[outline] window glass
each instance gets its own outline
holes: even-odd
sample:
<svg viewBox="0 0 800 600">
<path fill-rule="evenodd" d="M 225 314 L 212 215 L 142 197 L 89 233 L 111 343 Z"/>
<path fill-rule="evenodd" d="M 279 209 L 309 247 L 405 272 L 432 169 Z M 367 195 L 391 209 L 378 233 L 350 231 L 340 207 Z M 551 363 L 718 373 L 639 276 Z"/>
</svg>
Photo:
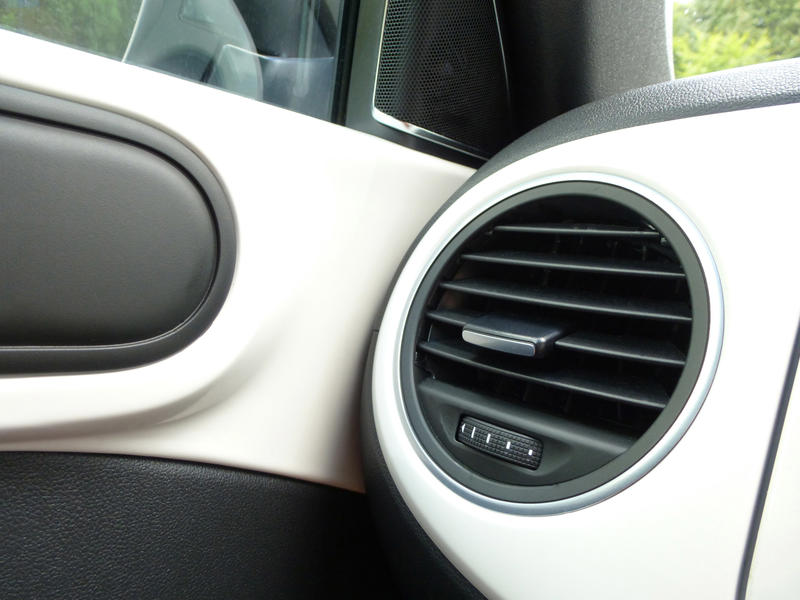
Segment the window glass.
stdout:
<svg viewBox="0 0 800 600">
<path fill-rule="evenodd" d="M 0 0 L 0 25 L 17 31 L 119 59 L 124 54 L 139 11 L 141 0 Z"/>
<path fill-rule="evenodd" d="M 800 56 L 800 0 L 675 0 L 673 4 L 673 45 L 675 77 L 683 77 L 768 61 L 791 58 Z"/>
<path fill-rule="evenodd" d="M 210 85 L 327 120 L 331 117 L 338 49 L 344 0 L 0 0 L 0 26 Z"/>
</svg>

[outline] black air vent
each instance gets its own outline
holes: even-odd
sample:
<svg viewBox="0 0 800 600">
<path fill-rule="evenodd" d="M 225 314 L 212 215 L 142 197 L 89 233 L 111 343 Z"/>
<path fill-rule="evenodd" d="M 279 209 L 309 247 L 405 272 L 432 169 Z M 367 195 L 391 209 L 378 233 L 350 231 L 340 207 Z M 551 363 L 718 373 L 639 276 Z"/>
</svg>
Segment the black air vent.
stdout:
<svg viewBox="0 0 800 600">
<path fill-rule="evenodd" d="M 481 492 L 504 499 L 538 501 L 579 493 L 606 481 L 640 458 L 668 428 L 688 398 L 702 361 L 708 322 L 706 293 L 699 264 L 686 239 L 672 220 L 644 198 L 612 186 L 583 183 L 550 185 L 503 201 L 464 229 L 440 256 L 425 278 L 413 306 L 404 341 L 404 380 L 412 423 L 430 454 L 451 476 Z M 458 441 L 456 430 L 463 418 L 473 418 L 543 442 L 541 466 L 534 472 Z"/>
</svg>

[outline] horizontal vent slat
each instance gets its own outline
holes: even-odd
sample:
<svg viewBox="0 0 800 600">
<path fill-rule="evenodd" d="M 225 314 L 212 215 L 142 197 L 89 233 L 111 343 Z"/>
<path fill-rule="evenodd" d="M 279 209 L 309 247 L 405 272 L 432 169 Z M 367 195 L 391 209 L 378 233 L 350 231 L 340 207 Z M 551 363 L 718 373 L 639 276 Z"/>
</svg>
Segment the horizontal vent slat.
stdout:
<svg viewBox="0 0 800 600">
<path fill-rule="evenodd" d="M 668 397 L 660 387 L 647 381 L 628 377 L 624 378 L 603 374 L 598 378 L 578 370 L 563 370 L 554 372 L 525 370 L 503 366 L 508 360 L 504 357 L 498 359 L 483 355 L 462 344 L 450 342 L 435 342 L 419 341 L 418 348 L 422 351 L 439 357 L 502 375 L 554 388 L 583 394 L 636 406 L 654 409 L 662 409 L 666 404 Z"/>
<path fill-rule="evenodd" d="M 564 337 L 555 342 L 555 347 L 559 348 L 616 358 L 633 360 L 674 367 L 681 367 L 685 365 L 685 357 L 675 346 L 668 342 L 646 338 L 631 336 L 616 336 L 593 332 L 578 332 Z"/>
<path fill-rule="evenodd" d="M 659 232 L 652 230 L 630 227 L 607 225 L 581 224 L 517 224 L 497 225 L 492 229 L 497 232 L 550 234 L 565 235 L 574 235 L 628 238 L 651 238 L 656 239 L 662 237 Z"/>
<path fill-rule="evenodd" d="M 590 331 L 579 331 L 565 336 L 555 342 L 555 348 L 614 358 L 643 362 L 672 367 L 681 367 L 685 365 L 685 356 L 669 341 L 629 335 L 614 335 Z M 461 327 L 480 316 L 481 312 L 459 309 L 439 309 L 426 312 L 426 316 L 434 321 L 454 326 Z"/>
<path fill-rule="evenodd" d="M 440 283 L 440 287 L 449 290 L 497 299 L 572 310 L 631 317 L 679 322 L 691 322 L 691 312 L 688 305 L 677 302 L 618 297 L 588 292 L 579 292 L 560 290 L 553 288 L 539 288 L 528 285 L 481 279 L 467 279 Z"/>
<path fill-rule="evenodd" d="M 426 404 L 440 406 L 453 406 L 459 413 L 491 417 L 507 426 L 527 432 L 532 435 L 560 441 L 586 453 L 585 458 L 591 461 L 596 460 L 599 467 L 628 449 L 636 441 L 636 437 L 611 431 L 603 427 L 588 423 L 577 422 L 567 417 L 556 415 L 539 410 L 535 407 L 524 407 L 524 412 L 518 419 L 508 418 L 506 401 L 497 397 L 477 392 L 466 388 L 430 378 L 424 378 L 418 385 L 418 392 Z"/>
<path fill-rule="evenodd" d="M 657 277 L 664 278 L 684 278 L 685 274 L 678 267 L 667 264 L 649 263 L 641 261 L 606 258 L 599 258 L 588 256 L 572 256 L 544 254 L 510 250 L 497 250 L 480 252 L 466 253 L 461 258 L 465 260 L 494 264 L 525 267 L 554 269 L 620 275 Z"/>
<path fill-rule="evenodd" d="M 478 311 L 458 310 L 439 309 L 434 311 L 427 311 L 426 316 L 433 320 L 447 324 L 462 327 L 472 320 L 482 315 Z"/>
</svg>

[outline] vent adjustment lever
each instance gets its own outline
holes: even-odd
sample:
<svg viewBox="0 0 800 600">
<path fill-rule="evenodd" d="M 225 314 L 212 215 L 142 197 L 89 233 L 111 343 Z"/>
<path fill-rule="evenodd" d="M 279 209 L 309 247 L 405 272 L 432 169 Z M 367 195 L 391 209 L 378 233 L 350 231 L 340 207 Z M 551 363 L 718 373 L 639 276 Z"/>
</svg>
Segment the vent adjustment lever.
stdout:
<svg viewBox="0 0 800 600">
<path fill-rule="evenodd" d="M 556 341 L 568 333 L 567 328 L 560 324 L 541 324 L 509 317 L 487 314 L 472 320 L 465 324 L 462 330 L 462 338 L 465 342 L 485 348 L 510 354 L 531 357 L 542 357 L 547 355 L 552 349 Z"/>
</svg>

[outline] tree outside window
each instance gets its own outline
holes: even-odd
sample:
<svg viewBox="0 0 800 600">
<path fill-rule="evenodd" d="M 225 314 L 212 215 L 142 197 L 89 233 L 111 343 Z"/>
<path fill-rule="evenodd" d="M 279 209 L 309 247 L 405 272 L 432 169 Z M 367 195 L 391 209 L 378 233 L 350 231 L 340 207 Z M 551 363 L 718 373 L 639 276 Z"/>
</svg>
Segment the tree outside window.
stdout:
<svg viewBox="0 0 800 600">
<path fill-rule="evenodd" d="M 675 0 L 673 7 L 673 45 L 675 73 L 676 77 L 682 77 L 775 60 L 800 57 L 800 0 Z"/>
</svg>

